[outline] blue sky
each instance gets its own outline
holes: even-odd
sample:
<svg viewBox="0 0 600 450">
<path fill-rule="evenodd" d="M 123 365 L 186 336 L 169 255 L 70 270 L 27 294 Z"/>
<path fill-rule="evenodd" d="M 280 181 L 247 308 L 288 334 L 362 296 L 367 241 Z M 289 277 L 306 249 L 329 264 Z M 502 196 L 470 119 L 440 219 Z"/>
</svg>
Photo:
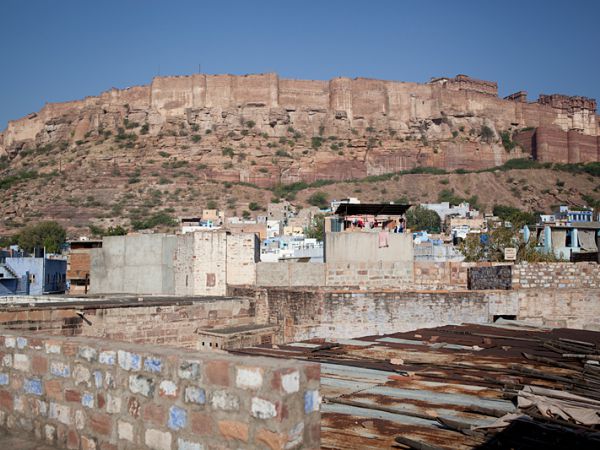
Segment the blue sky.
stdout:
<svg viewBox="0 0 600 450">
<path fill-rule="evenodd" d="M 465 74 L 498 82 L 501 96 L 522 89 L 528 91 L 530 100 L 536 99 L 539 93 L 561 93 L 600 98 L 598 46 L 600 42 L 600 2 L 592 0 L 548 1 L 400 1 L 325 1 L 166 1 L 143 0 L 97 1 L 3 0 L 0 27 L 0 129 L 4 129 L 8 121 L 38 110 L 47 102 L 71 100 L 97 94 L 112 87 L 120 88 L 149 83 L 155 75 L 181 75 L 196 72 L 200 63 L 203 72 L 237 74 L 275 72 L 286 78 L 327 79 L 338 76 L 363 77 L 422 82 L 433 76 Z"/>
</svg>

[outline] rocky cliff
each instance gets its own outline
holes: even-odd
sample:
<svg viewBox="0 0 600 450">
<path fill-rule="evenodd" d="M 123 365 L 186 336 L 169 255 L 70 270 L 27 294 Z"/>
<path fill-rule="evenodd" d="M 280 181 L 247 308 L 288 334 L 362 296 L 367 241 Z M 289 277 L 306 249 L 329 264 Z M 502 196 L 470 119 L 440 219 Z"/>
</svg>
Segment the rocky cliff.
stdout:
<svg viewBox="0 0 600 450">
<path fill-rule="evenodd" d="M 251 182 L 260 185 L 330 178 L 341 180 L 426 166 L 450 169 L 480 169 L 502 164 L 505 160 L 531 154 L 541 160 L 567 162 L 597 161 L 599 125 L 595 101 L 581 97 L 543 96 L 536 102 L 528 103 L 522 92 L 504 99 L 497 98 L 497 83 L 472 79 L 463 75 L 452 78 L 438 78 L 422 84 L 365 79 L 336 78 L 329 81 L 289 80 L 270 74 L 240 76 L 199 74 L 190 76 L 155 78 L 150 85 L 121 90 L 113 89 L 98 96 L 72 102 L 48 104 L 39 112 L 11 122 L 0 136 L 0 153 L 14 159 L 22 152 L 49 145 L 77 152 L 82 145 L 104 143 L 113 139 L 116 148 L 144 149 L 147 156 L 154 152 L 164 151 L 205 164 L 204 175 L 222 180 Z M 529 140 L 519 139 L 519 132 L 542 129 Z M 522 144 L 513 148 L 512 139 Z M 239 157 L 230 162 L 232 153 Z"/>
<path fill-rule="evenodd" d="M 497 96 L 497 84 L 460 75 L 453 78 L 436 78 L 424 84 L 366 79 L 335 78 L 329 81 L 289 80 L 270 74 L 240 76 L 199 74 L 188 76 L 155 78 L 150 85 L 107 91 L 96 97 L 71 102 L 48 104 L 38 112 L 10 123 L 0 136 L 0 188 L 7 188 L 35 176 L 28 191 L 14 191 L 2 206 L 4 218 L 24 218 L 24 211 L 41 216 L 75 217 L 80 225 L 98 216 L 93 206 L 108 205 L 119 210 L 145 189 L 168 190 L 199 189 L 204 194 L 212 190 L 202 182 L 248 183 L 262 188 L 301 181 L 350 180 L 421 167 L 477 170 L 501 165 L 509 159 L 528 157 L 548 162 L 598 162 L 600 150 L 600 127 L 594 99 L 547 94 L 530 103 L 523 91 L 502 99 Z M 52 185 L 52 193 L 38 199 L 33 191 Z M 38 178 L 53 179 L 44 185 Z M 235 213 L 235 202 L 227 200 Z M 160 204 L 156 198 L 145 203 Z"/>
</svg>

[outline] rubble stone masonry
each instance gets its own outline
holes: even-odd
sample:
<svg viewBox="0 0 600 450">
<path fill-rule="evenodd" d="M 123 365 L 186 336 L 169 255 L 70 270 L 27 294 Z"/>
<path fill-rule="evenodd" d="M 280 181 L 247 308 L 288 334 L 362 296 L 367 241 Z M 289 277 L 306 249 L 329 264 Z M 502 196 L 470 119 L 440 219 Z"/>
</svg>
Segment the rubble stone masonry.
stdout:
<svg viewBox="0 0 600 450">
<path fill-rule="evenodd" d="M 85 338 L 64 338 L 3 331 L 0 335 L 0 426 L 8 430 L 30 434 L 59 448 L 89 450 L 143 449 L 162 450 L 198 450 L 211 448 L 292 449 L 300 448 L 319 449 L 320 439 L 319 386 L 320 370 L 318 365 L 303 362 L 189 352 L 175 348 L 157 348 Z"/>
<path fill-rule="evenodd" d="M 26 305 L 4 308 L 0 313 L 0 324 L 5 327 L 18 330 L 36 330 L 52 335 L 96 337 L 143 344 L 166 345 L 195 349 L 199 349 L 198 329 L 229 326 L 243 326 L 257 323 L 255 315 L 255 300 L 250 298 L 212 298 L 198 299 L 193 301 L 180 299 L 176 302 L 172 298 L 150 304 L 143 302 L 116 302 L 99 305 L 90 300 L 81 302 L 74 301 L 48 307 L 41 302 L 35 307 Z"/>
<path fill-rule="evenodd" d="M 600 265 L 593 262 L 583 262 L 579 263 L 536 263 L 530 264 L 524 263 L 513 266 L 513 280 L 512 284 L 514 289 L 537 289 L 542 288 L 565 289 L 583 288 L 596 289 L 600 288 Z"/>
</svg>

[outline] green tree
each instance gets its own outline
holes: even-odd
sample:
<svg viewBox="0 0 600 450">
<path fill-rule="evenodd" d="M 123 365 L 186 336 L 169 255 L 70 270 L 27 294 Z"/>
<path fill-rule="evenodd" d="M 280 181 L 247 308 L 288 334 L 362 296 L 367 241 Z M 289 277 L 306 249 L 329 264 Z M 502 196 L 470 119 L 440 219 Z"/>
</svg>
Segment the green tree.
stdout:
<svg viewBox="0 0 600 450">
<path fill-rule="evenodd" d="M 107 230 L 105 234 L 107 236 L 122 236 L 127 235 L 128 231 L 127 229 L 119 225 L 114 227 L 110 226 Z"/>
<path fill-rule="evenodd" d="M 308 199 L 308 203 L 313 206 L 316 206 L 320 208 L 326 208 L 329 204 L 327 196 L 324 192 L 320 191 L 312 194 Z"/>
<path fill-rule="evenodd" d="M 19 233 L 17 241 L 18 245 L 25 251 L 31 252 L 36 248 L 45 248 L 47 252 L 56 253 L 60 251 L 62 245 L 66 239 L 66 230 L 60 225 L 53 221 L 44 221 L 33 225 L 28 226 Z"/>
<path fill-rule="evenodd" d="M 493 214 L 501 219 L 505 221 L 510 221 L 514 228 L 521 228 L 525 225 L 534 225 L 537 221 L 537 216 L 536 214 L 523 211 L 517 208 L 505 205 L 494 205 L 493 210 Z"/>
<path fill-rule="evenodd" d="M 314 216 L 314 217 L 310 226 L 305 229 L 305 233 L 306 237 L 311 238 L 315 238 L 319 241 L 323 241 L 324 237 L 324 226 L 325 216 L 322 214 L 318 214 Z"/>
<path fill-rule="evenodd" d="M 465 261 L 470 262 L 486 261 L 495 262 L 500 262 L 504 261 L 504 248 L 511 247 L 517 249 L 517 257 L 516 262 L 554 262 L 558 260 L 553 253 L 545 254 L 537 251 L 534 239 L 530 239 L 529 243 L 525 243 L 515 228 L 500 227 L 488 234 L 487 242 L 482 243 L 479 234 L 469 234 L 465 240 L 460 244 L 459 249 L 465 257 Z"/>
<path fill-rule="evenodd" d="M 435 211 L 429 210 L 419 205 L 410 209 L 409 209 L 406 215 L 407 222 L 407 226 L 412 229 L 418 231 L 424 230 L 430 233 L 439 233 L 441 229 L 441 220 L 439 215 Z"/>
<path fill-rule="evenodd" d="M 495 136 L 495 134 L 493 130 L 488 126 L 487 125 L 483 125 L 480 132 L 481 134 L 482 141 L 488 143 L 492 142 Z"/>
</svg>

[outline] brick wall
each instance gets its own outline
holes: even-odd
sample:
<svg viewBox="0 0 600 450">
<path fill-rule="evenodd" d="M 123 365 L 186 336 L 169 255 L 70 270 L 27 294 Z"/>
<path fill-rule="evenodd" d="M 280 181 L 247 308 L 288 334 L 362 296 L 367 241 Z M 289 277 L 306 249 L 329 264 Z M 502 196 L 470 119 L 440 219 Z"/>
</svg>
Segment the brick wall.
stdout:
<svg viewBox="0 0 600 450">
<path fill-rule="evenodd" d="M 583 262 L 579 263 L 533 263 L 529 264 L 525 263 L 513 266 L 513 289 L 530 289 L 551 288 L 556 289 L 589 288 L 593 289 L 600 288 L 600 265 L 592 262 Z"/>
<path fill-rule="evenodd" d="M 62 448 L 92 450 L 123 449 L 198 450 L 206 448 L 318 448 L 320 431 L 319 396 L 319 366 L 302 362 L 188 352 L 175 348 L 157 348 L 95 339 L 50 337 L 26 333 L 3 332 L 0 336 L 0 426 L 13 431 L 28 434 Z"/>
<path fill-rule="evenodd" d="M 148 344 L 171 345 L 195 349 L 200 349 L 197 330 L 218 327 L 231 327 L 255 324 L 255 300 L 251 298 L 237 298 L 235 299 L 211 299 L 192 301 L 180 301 L 176 303 L 171 300 L 146 306 L 143 302 L 133 302 L 102 306 L 96 306 L 90 301 L 79 304 L 64 303 L 50 307 L 43 305 L 6 308 L 0 312 L 0 325 L 13 329 L 36 330 L 56 335 L 101 337 L 114 340 Z M 78 312 L 83 312 L 83 319 Z"/>
</svg>

